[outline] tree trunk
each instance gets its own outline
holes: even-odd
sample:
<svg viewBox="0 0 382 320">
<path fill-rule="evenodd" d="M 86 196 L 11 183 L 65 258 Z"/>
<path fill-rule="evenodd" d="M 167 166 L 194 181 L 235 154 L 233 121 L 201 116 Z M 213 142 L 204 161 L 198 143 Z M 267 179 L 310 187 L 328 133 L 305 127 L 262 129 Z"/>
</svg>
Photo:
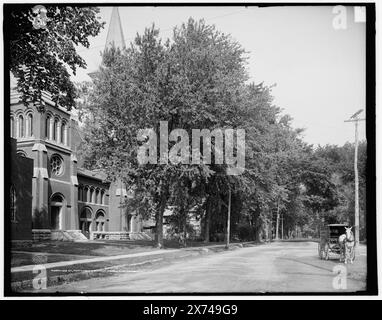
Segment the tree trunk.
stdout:
<svg viewBox="0 0 382 320">
<path fill-rule="evenodd" d="M 157 247 L 159 248 L 163 248 L 163 217 L 167 202 L 167 199 L 166 192 L 162 191 L 161 199 L 160 202 L 159 207 L 159 211 L 157 215 L 156 224 L 156 235 Z"/>
<path fill-rule="evenodd" d="M 184 242 L 183 244 L 185 248 L 187 245 L 187 217 L 185 214 L 184 225 L 183 236 Z"/>
<path fill-rule="evenodd" d="M 283 240 L 284 238 L 284 213 L 281 219 L 281 239 Z"/>
<path fill-rule="evenodd" d="M 316 234 L 319 239 L 320 235 L 320 231 L 321 221 L 319 211 L 317 211 L 316 214 L 316 222 L 317 220 L 316 227 Z"/>
<path fill-rule="evenodd" d="M 157 216 L 156 227 L 156 239 L 158 249 L 163 247 L 163 212 L 165 211 L 160 208 Z"/>
<path fill-rule="evenodd" d="M 157 244 L 158 242 L 158 213 L 156 213 L 155 216 L 155 230 L 154 239 L 154 243 Z"/>
<path fill-rule="evenodd" d="M 279 240 L 279 222 L 280 216 L 279 205 L 279 201 L 278 199 L 277 206 L 277 210 L 276 225 L 275 236 L 275 240 Z"/>
<path fill-rule="evenodd" d="M 210 228 L 211 210 L 211 201 L 210 197 L 208 197 L 206 207 L 205 224 L 205 229 L 204 242 L 206 243 L 210 242 Z"/>
<path fill-rule="evenodd" d="M 251 224 L 253 232 L 253 237 L 251 240 L 260 242 L 262 234 L 262 226 L 259 222 L 259 218 L 257 217 L 253 218 L 252 219 Z"/>
<path fill-rule="evenodd" d="M 271 209 L 269 214 L 270 218 L 270 219 L 266 220 L 268 221 L 268 230 L 269 238 L 269 242 L 272 242 L 272 235 L 273 237 L 272 233 L 273 229 L 272 231 L 273 225 L 273 214 Z"/>
</svg>

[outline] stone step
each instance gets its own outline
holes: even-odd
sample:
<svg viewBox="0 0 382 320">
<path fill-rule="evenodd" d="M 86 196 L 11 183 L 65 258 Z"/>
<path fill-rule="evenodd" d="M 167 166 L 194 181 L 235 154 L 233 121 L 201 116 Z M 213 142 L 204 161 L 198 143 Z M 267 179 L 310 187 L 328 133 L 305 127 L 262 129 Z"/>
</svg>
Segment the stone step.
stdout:
<svg viewBox="0 0 382 320">
<path fill-rule="evenodd" d="M 51 240 L 68 241 L 88 241 L 88 240 L 85 236 L 81 231 L 82 230 L 52 230 L 51 233 Z"/>
<path fill-rule="evenodd" d="M 152 239 L 149 235 L 143 232 L 136 232 L 128 234 L 130 235 L 130 239 L 133 240 L 147 240 L 151 241 Z"/>
</svg>

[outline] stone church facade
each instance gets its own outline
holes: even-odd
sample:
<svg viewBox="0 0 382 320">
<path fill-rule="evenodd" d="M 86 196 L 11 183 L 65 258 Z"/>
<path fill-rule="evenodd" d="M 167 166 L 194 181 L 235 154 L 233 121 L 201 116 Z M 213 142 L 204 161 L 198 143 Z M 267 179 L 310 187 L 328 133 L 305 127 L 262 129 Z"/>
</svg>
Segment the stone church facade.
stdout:
<svg viewBox="0 0 382 320">
<path fill-rule="evenodd" d="M 52 238 L 63 239 L 73 237 L 126 239 L 132 233 L 136 234 L 142 232 L 142 220 L 122 204 L 128 195 L 126 189 L 118 181 L 114 183 L 107 181 L 105 175 L 101 172 L 94 172 L 79 167 L 76 152 L 76 143 L 78 143 L 78 126 L 69 113 L 62 108 L 56 107 L 47 94 L 43 97 L 46 107 L 44 112 L 38 112 L 32 105 L 27 107 L 20 101 L 17 92 L 13 91 L 11 97 L 10 116 L 11 142 L 16 152 L 11 153 L 12 190 L 15 194 L 12 209 L 20 217 L 18 223 L 31 220 L 31 234 L 34 240 Z M 12 239 L 25 239 L 26 231 L 18 232 L 16 228 L 12 228 Z M 26 206 L 21 196 L 26 193 L 31 195 L 30 207 Z M 26 178 L 30 175 L 30 181 L 21 183 L 17 182 L 19 176 Z M 18 164 L 26 161 L 25 165 Z"/>
</svg>

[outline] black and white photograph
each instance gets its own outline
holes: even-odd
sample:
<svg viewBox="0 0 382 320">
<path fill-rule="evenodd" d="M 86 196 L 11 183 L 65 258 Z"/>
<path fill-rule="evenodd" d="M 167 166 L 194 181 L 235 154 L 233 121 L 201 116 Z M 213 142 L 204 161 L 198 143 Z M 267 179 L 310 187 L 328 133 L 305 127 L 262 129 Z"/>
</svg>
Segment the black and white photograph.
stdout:
<svg viewBox="0 0 382 320">
<path fill-rule="evenodd" d="M 375 142 L 375 7 L 373 3 L 280 4 L 276 3 L 113 3 L 41 3 L 3 3 L 3 58 L 4 214 L 4 287 L 7 296 L 175 295 L 249 295 L 377 295 L 377 273 Z M 212 306 L 214 314 L 236 314 L 237 306 L 228 304 Z M 150 316 L 162 311 L 151 306 L 141 312 Z M 179 309 L 162 309 L 172 318 Z"/>
</svg>

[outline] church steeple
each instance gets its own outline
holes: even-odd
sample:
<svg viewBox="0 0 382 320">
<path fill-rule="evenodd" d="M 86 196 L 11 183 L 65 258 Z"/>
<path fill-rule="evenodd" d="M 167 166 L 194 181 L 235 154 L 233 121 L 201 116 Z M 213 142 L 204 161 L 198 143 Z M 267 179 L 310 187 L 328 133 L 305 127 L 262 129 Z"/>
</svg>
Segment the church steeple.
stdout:
<svg viewBox="0 0 382 320">
<path fill-rule="evenodd" d="M 113 7 L 110 21 L 108 31 L 105 48 L 111 47 L 114 42 L 115 47 L 124 48 L 126 47 L 120 18 L 118 7 Z"/>
<path fill-rule="evenodd" d="M 118 7 L 113 7 L 111 17 L 108 28 L 107 38 L 106 39 L 105 48 L 103 49 L 110 48 L 114 43 L 114 47 L 122 49 L 126 47 L 125 41 L 122 28 L 119 12 Z M 92 78 L 98 73 L 98 67 L 97 70 L 92 71 L 87 74 Z"/>
</svg>

